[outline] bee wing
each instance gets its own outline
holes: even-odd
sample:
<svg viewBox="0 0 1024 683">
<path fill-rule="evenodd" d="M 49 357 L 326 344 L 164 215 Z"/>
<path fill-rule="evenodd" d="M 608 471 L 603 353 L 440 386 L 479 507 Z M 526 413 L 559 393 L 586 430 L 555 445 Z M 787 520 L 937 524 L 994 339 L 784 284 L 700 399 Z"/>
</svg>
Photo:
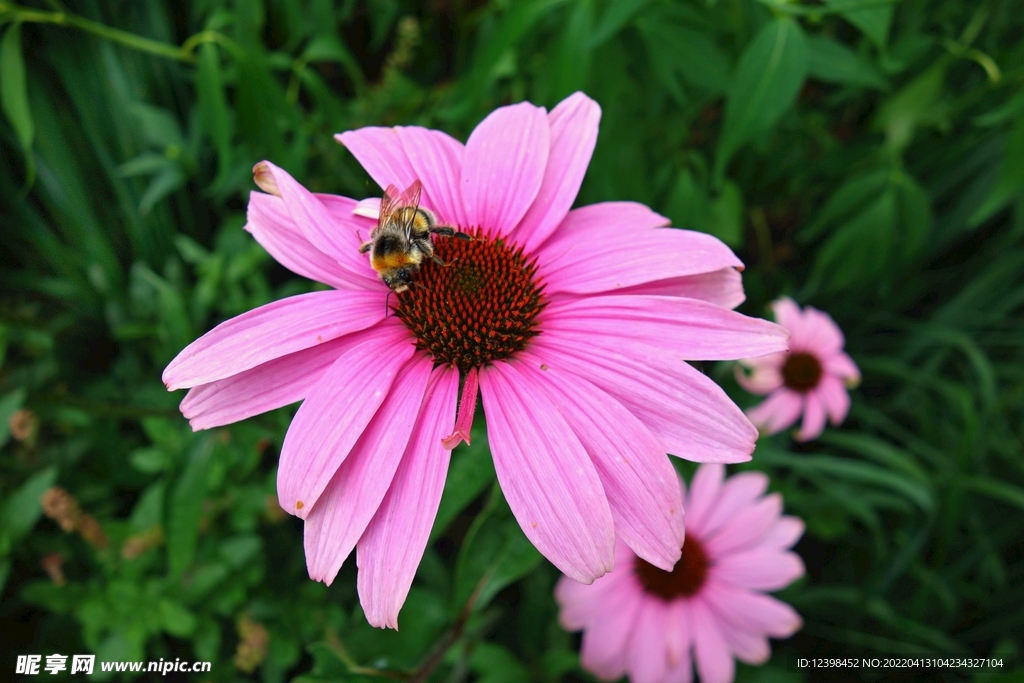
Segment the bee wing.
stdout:
<svg viewBox="0 0 1024 683">
<path fill-rule="evenodd" d="M 407 206 L 416 209 L 419 205 L 422 188 L 421 180 L 417 179 L 413 181 L 413 183 L 402 192 L 399 198 L 402 206 Z"/>
<path fill-rule="evenodd" d="M 402 195 L 396 186 L 392 184 L 387 187 L 380 203 L 378 225 L 382 225 L 390 214 L 402 206 Z"/>
</svg>

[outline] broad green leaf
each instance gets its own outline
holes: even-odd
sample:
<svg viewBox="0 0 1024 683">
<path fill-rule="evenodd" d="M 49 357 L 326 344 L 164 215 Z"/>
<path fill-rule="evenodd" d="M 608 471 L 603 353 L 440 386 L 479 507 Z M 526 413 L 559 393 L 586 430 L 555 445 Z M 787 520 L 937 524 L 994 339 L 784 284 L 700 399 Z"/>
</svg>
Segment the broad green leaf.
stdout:
<svg viewBox="0 0 1024 683">
<path fill-rule="evenodd" d="M 867 280 L 884 268 L 891 255 L 897 227 L 896 191 L 889 187 L 862 211 L 838 228 L 827 240 L 817 255 L 813 270 L 814 275 L 824 281 L 828 289 L 838 290 L 858 281 Z"/>
<path fill-rule="evenodd" d="M 849 217 L 853 212 L 863 207 L 871 200 L 877 198 L 890 182 L 891 172 L 887 169 L 880 169 L 853 176 L 831 195 L 819 214 L 800 234 L 802 240 L 808 241 L 817 237 L 837 222 Z"/>
<path fill-rule="evenodd" d="M 745 49 L 730 82 L 726 98 L 725 115 L 715 163 L 714 179 L 716 185 L 720 183 L 729 161 L 738 148 L 755 137 L 768 131 L 795 102 L 807 70 L 807 48 L 806 39 L 800 26 L 792 19 L 781 17 L 768 22 Z"/>
<path fill-rule="evenodd" d="M 150 485 L 141 495 L 132 512 L 130 520 L 133 530 L 144 531 L 163 525 L 165 493 L 166 487 L 165 482 L 162 480 Z"/>
<path fill-rule="evenodd" d="M 872 65 L 840 42 L 824 36 L 812 36 L 807 39 L 808 51 L 808 76 L 825 82 L 858 87 L 867 87 L 883 90 L 888 89 L 889 83 Z"/>
<path fill-rule="evenodd" d="M 5 115 L 14 130 L 19 143 L 28 158 L 30 153 L 34 136 L 34 125 L 29 103 L 26 81 L 26 71 L 21 46 L 21 23 L 13 23 L 7 29 L 0 40 L 0 101 Z"/>
<path fill-rule="evenodd" d="M 918 127 L 941 122 L 944 117 L 944 109 L 936 104 L 942 92 L 945 74 L 945 64 L 940 62 L 929 69 L 887 99 L 879 111 L 875 125 L 886 133 L 888 148 L 894 152 L 900 153 L 910 144 Z"/>
<path fill-rule="evenodd" d="M 899 253 L 905 256 L 916 256 L 926 243 L 931 232 L 933 220 L 931 201 L 925 189 L 913 178 L 909 174 L 903 173 L 898 186 L 899 232 L 897 236 L 900 248 Z"/>
<path fill-rule="evenodd" d="M 698 88 L 715 93 L 723 91 L 729 83 L 729 61 L 718 45 L 705 34 L 680 25 L 661 20 L 659 15 L 645 16 L 636 22 L 646 43 L 653 67 L 660 76 L 663 84 L 674 94 L 678 91 L 677 100 L 686 100 L 679 91 L 678 78 Z"/>
<path fill-rule="evenodd" d="M 541 561 L 541 555 L 524 535 L 502 495 L 499 487 L 495 484 L 488 507 L 477 516 L 465 537 L 457 562 L 455 585 L 452 606 L 454 612 L 460 611 L 478 588 L 479 590 L 474 608 L 480 610 L 503 588 L 532 570 Z"/>
<path fill-rule="evenodd" d="M 162 630 L 171 635 L 180 638 L 188 638 L 195 629 L 197 622 L 195 615 L 180 603 L 165 597 L 159 604 L 159 616 Z"/>
<path fill-rule="evenodd" d="M 456 516 L 485 490 L 495 477 L 493 463 L 487 442 L 485 429 L 473 428 L 472 445 L 463 445 L 456 448 L 453 452 L 438 511 L 434 521 L 430 537 L 431 543 L 441 535 Z"/>
<path fill-rule="evenodd" d="M 881 1 L 876 3 L 863 0 L 826 0 L 830 9 L 838 11 L 840 15 L 862 31 L 867 37 L 880 47 L 885 45 L 893 16 L 894 6 L 898 0 Z"/>
<path fill-rule="evenodd" d="M 2 534 L 8 537 L 10 541 L 18 540 L 26 534 L 34 527 L 42 512 L 41 499 L 44 492 L 54 485 L 58 473 L 56 467 L 52 466 L 37 473 L 24 482 L 8 499 L 3 508 L 0 527 Z"/>
<path fill-rule="evenodd" d="M 588 45 L 590 49 L 596 48 L 615 35 L 632 19 L 652 1 L 650 0 L 611 0 L 590 37 Z"/>
<path fill-rule="evenodd" d="M 552 88 L 548 98 L 551 102 L 560 101 L 572 93 L 585 87 L 589 76 L 592 51 L 589 44 L 593 29 L 594 0 L 580 0 L 571 7 L 560 38 L 551 67 Z"/>
<path fill-rule="evenodd" d="M 712 199 L 710 203 L 707 222 L 702 230 L 717 237 L 730 246 L 737 247 L 743 245 L 744 235 L 744 203 L 739 185 L 726 179 L 718 196 Z"/>
<path fill-rule="evenodd" d="M 476 645 L 469 660 L 469 668 L 477 674 L 476 683 L 529 683 L 533 680 L 528 669 L 510 652 L 505 648 L 493 643 L 484 642 Z"/>
<path fill-rule="evenodd" d="M 172 576 L 180 576 L 191 566 L 194 559 L 198 540 L 199 524 L 203 509 L 203 501 L 206 495 L 207 473 L 211 457 L 213 441 L 208 437 L 198 441 L 193 445 L 184 469 L 175 486 L 171 497 L 167 528 L 167 547 L 169 571 Z"/>
</svg>

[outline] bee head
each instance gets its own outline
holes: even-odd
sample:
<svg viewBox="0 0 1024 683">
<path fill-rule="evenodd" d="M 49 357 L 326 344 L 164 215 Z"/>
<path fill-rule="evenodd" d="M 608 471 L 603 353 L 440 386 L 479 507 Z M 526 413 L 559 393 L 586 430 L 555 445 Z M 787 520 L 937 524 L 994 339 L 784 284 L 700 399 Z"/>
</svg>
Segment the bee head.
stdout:
<svg viewBox="0 0 1024 683">
<path fill-rule="evenodd" d="M 382 280 L 393 292 L 400 293 L 406 291 L 412 282 L 413 275 L 418 268 L 407 266 L 395 269 L 383 275 Z"/>
</svg>

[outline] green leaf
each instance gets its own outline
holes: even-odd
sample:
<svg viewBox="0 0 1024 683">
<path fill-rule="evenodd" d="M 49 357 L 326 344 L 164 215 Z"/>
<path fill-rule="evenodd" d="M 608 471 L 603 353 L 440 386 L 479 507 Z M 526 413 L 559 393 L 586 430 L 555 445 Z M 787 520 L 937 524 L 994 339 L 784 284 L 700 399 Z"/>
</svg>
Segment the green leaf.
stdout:
<svg viewBox="0 0 1024 683">
<path fill-rule="evenodd" d="M 487 642 L 483 642 L 475 645 L 469 660 L 469 666 L 472 671 L 477 674 L 476 683 L 529 683 L 533 680 L 528 669 L 510 652 L 505 648 L 499 645 Z"/>
<path fill-rule="evenodd" d="M 983 203 L 970 217 L 969 222 L 972 226 L 978 225 L 986 220 L 1012 202 L 1019 199 L 1024 193 L 1024 116 L 1020 116 L 1008 137 L 1003 158 L 996 183 Z"/>
<path fill-rule="evenodd" d="M 142 493 L 132 512 L 130 520 L 134 530 L 145 531 L 163 524 L 164 505 L 166 486 L 162 480 L 152 484 Z"/>
<path fill-rule="evenodd" d="M 219 175 L 223 176 L 231 164 L 231 124 L 221 71 L 218 49 L 213 43 L 204 43 L 199 49 L 196 76 L 197 101 L 201 122 L 213 143 L 218 155 Z"/>
<path fill-rule="evenodd" d="M 8 499 L 2 513 L 0 528 L 10 541 L 14 541 L 26 535 L 35 525 L 42 513 L 41 498 L 44 492 L 54 485 L 58 473 L 56 467 L 52 466 L 37 473 L 24 482 Z"/>
<path fill-rule="evenodd" d="M 170 460 L 164 451 L 159 447 L 147 447 L 134 450 L 129 456 L 129 461 L 134 468 L 143 473 L 150 474 L 156 473 L 162 471 L 168 467 Z"/>
<path fill-rule="evenodd" d="M 1009 483 L 992 479 L 980 477 L 967 477 L 956 482 L 964 488 L 983 494 L 991 498 L 1024 510 L 1024 489 Z"/>
<path fill-rule="evenodd" d="M 807 48 L 806 39 L 800 26 L 792 19 L 781 17 L 767 23 L 743 52 L 727 92 L 724 122 L 715 163 L 714 184 L 719 186 L 730 158 L 740 146 L 757 136 L 768 131 L 795 102 L 807 70 Z"/>
<path fill-rule="evenodd" d="M 890 181 L 891 172 L 887 168 L 867 172 L 851 177 L 830 197 L 814 221 L 799 234 L 802 241 L 809 241 L 823 234 L 826 228 L 830 227 L 837 222 L 849 217 L 854 211 L 861 208 L 881 193 Z"/>
<path fill-rule="evenodd" d="M 944 117 L 943 107 L 936 106 L 942 91 L 945 74 L 945 65 L 941 61 L 917 77 L 892 96 L 882 105 L 876 120 L 876 127 L 885 131 L 887 138 L 887 147 L 895 153 L 902 152 L 910 143 L 918 127 L 941 122 Z"/>
<path fill-rule="evenodd" d="M 185 469 L 173 490 L 167 528 L 167 546 L 169 570 L 172 576 L 180 576 L 193 562 L 198 541 L 199 526 L 206 489 L 207 471 L 210 462 L 213 442 L 211 437 L 198 440 L 191 449 Z"/>
<path fill-rule="evenodd" d="M 463 542 L 456 565 L 456 575 L 452 606 L 454 611 L 459 611 L 479 587 L 475 609 L 480 610 L 503 588 L 532 570 L 541 560 L 541 556 L 523 533 L 502 495 L 499 487 L 495 484 L 488 507 L 476 517 Z"/>
<path fill-rule="evenodd" d="M 884 268 L 891 254 L 896 228 L 896 191 L 890 186 L 861 212 L 839 227 L 821 248 L 814 263 L 813 274 L 815 278 L 825 282 L 829 289 L 838 290 L 857 282 L 869 279 Z"/>
<path fill-rule="evenodd" d="M 590 37 L 588 48 L 593 49 L 599 46 L 615 35 L 637 14 L 649 4 L 652 0 L 612 0 Z"/>
<path fill-rule="evenodd" d="M 22 407 L 26 396 L 26 391 L 23 389 L 17 389 L 0 398 L 0 446 L 5 445 L 10 437 L 10 432 L 9 421 L 13 414 Z"/>
<path fill-rule="evenodd" d="M 656 14 L 638 20 L 637 25 L 645 41 L 653 67 L 665 87 L 679 100 L 685 99 L 679 90 L 678 82 L 679 78 L 693 86 L 715 94 L 724 91 L 729 81 L 729 60 L 715 42 L 705 34 L 664 20 Z"/>
<path fill-rule="evenodd" d="M 197 621 L 195 615 L 178 602 L 164 597 L 159 604 L 159 617 L 162 630 L 171 635 L 181 638 L 188 638 L 196 628 Z"/>
<path fill-rule="evenodd" d="M 842 43 L 831 38 L 820 36 L 812 36 L 807 39 L 808 53 L 808 76 L 825 82 L 858 87 L 865 87 L 884 90 L 889 88 L 889 83 L 877 69 Z"/>
<path fill-rule="evenodd" d="M 26 84 L 26 71 L 21 46 L 20 23 L 13 23 L 5 32 L 0 42 L 0 104 L 27 158 L 30 153 L 34 136 L 34 125 L 30 108 Z"/>
<path fill-rule="evenodd" d="M 430 544 L 438 538 L 456 516 L 485 490 L 495 477 L 493 462 L 488 446 L 485 431 L 481 429 L 473 429 L 473 445 L 457 447 L 453 452 L 439 507 L 430 536 Z"/>
<path fill-rule="evenodd" d="M 838 11 L 840 15 L 859 29 L 878 46 L 884 46 L 886 42 L 893 16 L 894 6 L 898 0 L 891 0 L 886 4 L 877 4 L 873 6 L 863 0 L 827 0 L 829 8 Z"/>
<path fill-rule="evenodd" d="M 570 10 L 568 18 L 565 23 L 551 67 L 552 88 L 548 98 L 552 102 L 556 102 L 585 87 L 589 76 L 592 49 L 588 46 L 593 29 L 593 0 L 579 0 Z"/>
</svg>

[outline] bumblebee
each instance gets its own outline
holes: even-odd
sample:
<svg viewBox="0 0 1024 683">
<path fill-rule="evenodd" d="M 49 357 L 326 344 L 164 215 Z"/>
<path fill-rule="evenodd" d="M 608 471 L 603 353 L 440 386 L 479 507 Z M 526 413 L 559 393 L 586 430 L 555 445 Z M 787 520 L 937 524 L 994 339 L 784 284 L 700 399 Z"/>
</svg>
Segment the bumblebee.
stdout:
<svg viewBox="0 0 1024 683">
<path fill-rule="evenodd" d="M 427 257 L 442 267 L 448 265 L 435 254 L 431 234 L 464 239 L 472 239 L 468 234 L 457 231 L 451 226 L 439 225 L 433 213 L 419 206 L 422 187 L 420 180 L 416 180 L 400 194 L 394 185 L 389 185 L 381 202 L 377 227 L 372 232 L 369 240 L 361 245 L 360 253 L 370 252 L 370 264 L 393 293 L 405 292 L 413 283 L 413 277 Z"/>
</svg>

